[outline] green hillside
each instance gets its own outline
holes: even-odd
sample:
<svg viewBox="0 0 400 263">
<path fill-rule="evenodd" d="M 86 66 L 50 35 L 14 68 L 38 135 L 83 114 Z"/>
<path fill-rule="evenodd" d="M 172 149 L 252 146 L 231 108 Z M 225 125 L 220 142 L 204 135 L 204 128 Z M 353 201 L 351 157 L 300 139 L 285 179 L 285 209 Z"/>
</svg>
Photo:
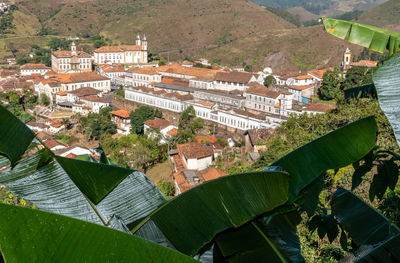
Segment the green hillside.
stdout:
<svg viewBox="0 0 400 263">
<path fill-rule="evenodd" d="M 364 23 L 377 26 L 382 27 L 400 32 L 400 0 L 391 0 L 383 4 L 365 12 L 356 20 L 357 22 Z"/>
</svg>

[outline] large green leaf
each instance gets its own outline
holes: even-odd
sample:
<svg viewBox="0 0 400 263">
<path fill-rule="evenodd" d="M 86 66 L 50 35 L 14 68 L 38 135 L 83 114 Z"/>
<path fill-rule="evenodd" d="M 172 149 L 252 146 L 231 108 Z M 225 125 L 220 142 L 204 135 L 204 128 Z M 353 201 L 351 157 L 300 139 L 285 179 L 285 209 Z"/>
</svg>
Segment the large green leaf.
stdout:
<svg viewBox="0 0 400 263">
<path fill-rule="evenodd" d="M 290 213 L 267 218 L 262 222 L 253 221 L 237 229 L 231 229 L 221 233 L 216 238 L 216 244 L 226 260 L 233 263 L 246 262 L 299 262 L 305 262 L 300 252 L 300 242 L 296 232 L 296 227 L 301 219 L 296 211 Z"/>
<path fill-rule="evenodd" d="M 176 197 L 156 211 L 150 216 L 151 220 L 155 223 L 177 250 L 189 255 L 195 255 L 204 245 L 208 243 L 219 233 L 227 229 L 239 227 L 255 217 L 269 211 L 287 202 L 288 196 L 288 174 L 281 172 L 254 172 L 227 176 L 203 184 Z"/>
<path fill-rule="evenodd" d="M 331 34 L 342 39 L 346 40 L 350 42 L 370 49 L 379 52 L 384 53 L 386 49 L 389 50 L 390 55 L 400 51 L 400 33 L 395 32 L 372 26 L 337 19 L 327 18 L 322 18 L 326 31 Z"/>
<path fill-rule="evenodd" d="M 400 54 L 396 54 L 391 58 L 386 61 L 374 72 L 373 76 L 373 80 L 376 88 L 381 109 L 382 109 L 389 121 L 394 131 L 395 136 L 400 147 L 400 144 L 400 79 Z"/>
<path fill-rule="evenodd" d="M 96 210 L 93 209 L 90 203 L 71 179 L 71 178 L 56 160 L 40 167 L 38 165 L 47 153 L 43 150 L 26 158 L 18 163 L 14 169 L 8 169 L 0 173 L 0 183 L 5 185 L 9 189 L 18 196 L 30 201 L 40 209 L 46 211 L 60 214 L 95 223 L 101 223 L 101 220 L 97 214 L 96 209 L 100 215 L 106 222 L 115 214 L 121 217 L 126 224 L 130 224 L 147 216 L 166 201 L 161 193 L 147 177 L 142 173 L 137 171 L 133 171 L 104 198 L 98 204 L 93 206 Z"/>
<path fill-rule="evenodd" d="M 0 104 L 0 138 L 2 138 L 0 141 L 0 154 L 6 156 L 11 162 L 11 164 L 13 167 L 25 152 L 28 147 L 31 143 L 34 137 L 34 132 L 30 129 L 16 117 L 2 106 Z"/>
<path fill-rule="evenodd" d="M 400 234 L 400 230 L 381 214 L 372 207 L 356 196 L 351 191 L 340 188 L 333 194 L 331 205 L 333 214 L 334 214 L 341 225 L 349 234 L 354 242 L 359 246 L 364 245 L 373 245 L 386 240 L 396 235 Z"/>
<path fill-rule="evenodd" d="M 97 204 L 130 174 L 135 171 L 130 169 L 97 163 L 78 160 L 56 156 L 56 160 L 63 168 L 75 184 L 93 203 Z"/>
<path fill-rule="evenodd" d="M 389 263 L 394 262 L 400 262 L 400 235 L 399 235 L 392 237 L 388 240 L 380 244 L 365 255 L 355 261 L 357 263 L 380 263 L 385 262 Z"/>
<path fill-rule="evenodd" d="M 13 206 L 0 204 L 0 248 L 6 262 L 102 262 L 198 262 L 193 259 L 178 252 L 128 234 L 105 227 L 75 219 L 36 210 Z"/>
<path fill-rule="evenodd" d="M 374 117 L 366 117 L 345 126 L 315 140 L 295 150 L 272 164 L 272 166 L 279 166 L 283 170 L 287 172 L 291 175 L 289 181 L 290 201 L 294 199 L 302 189 L 308 185 L 324 172 L 329 169 L 337 169 L 349 165 L 365 156 L 375 145 L 377 128 Z"/>
</svg>

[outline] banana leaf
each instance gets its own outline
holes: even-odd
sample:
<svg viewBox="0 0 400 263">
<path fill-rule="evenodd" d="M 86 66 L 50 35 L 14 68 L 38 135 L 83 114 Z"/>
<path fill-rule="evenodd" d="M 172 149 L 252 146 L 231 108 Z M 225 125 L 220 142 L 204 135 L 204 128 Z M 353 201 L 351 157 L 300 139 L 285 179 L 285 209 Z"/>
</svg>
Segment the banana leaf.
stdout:
<svg viewBox="0 0 400 263">
<path fill-rule="evenodd" d="M 26 150 L 31 143 L 35 135 L 33 131 L 29 129 L 26 125 L 6 109 L 0 105 L 0 138 L 5 138 L 0 141 L 0 154 L 5 156 L 11 161 L 11 166 L 15 166 L 16 162 L 21 159 Z"/>
<path fill-rule="evenodd" d="M 92 204 L 85 196 L 80 189 L 73 181 L 70 176 L 56 160 L 52 160 L 44 165 L 43 162 L 48 156 L 47 150 L 42 150 L 19 162 L 13 169 L 6 169 L 0 173 L 0 183 L 5 185 L 8 189 L 18 196 L 30 201 L 34 204 L 41 210 L 56 213 L 91 222 L 100 224 L 106 222 L 115 214 L 121 217 L 126 224 L 132 223 L 145 217 L 167 201 L 159 190 L 143 173 L 136 171 L 132 171 L 97 204 Z M 81 167 L 85 168 L 87 164 L 91 166 L 100 164 L 91 163 L 86 163 Z M 106 172 L 110 175 L 113 175 L 113 169 L 109 174 L 106 168 L 102 173 Z M 96 177 L 88 175 L 91 180 Z M 82 161 L 75 161 L 73 162 L 82 163 Z M 87 171 L 87 174 L 94 171 Z M 62 160 L 58 156 L 57 160 Z M 118 169 L 118 167 L 108 166 Z"/>
<path fill-rule="evenodd" d="M 300 252 L 300 242 L 296 232 L 296 227 L 301 219 L 296 211 L 290 213 L 266 218 L 261 222 L 253 221 L 238 229 L 231 229 L 221 233 L 216 238 L 216 244 L 225 260 L 232 263 L 249 262 L 279 262 L 305 262 Z"/>
<path fill-rule="evenodd" d="M 288 196 L 288 174 L 281 172 L 254 172 L 227 176 L 208 182 L 202 184 L 176 197 L 167 203 L 152 214 L 150 218 L 168 239 L 176 249 L 188 255 L 194 256 L 203 246 L 211 242 L 214 237 L 219 233 L 230 228 L 237 228 L 251 220 L 255 217 L 286 203 Z"/>
<path fill-rule="evenodd" d="M 385 114 L 389 121 L 393 129 L 398 144 L 400 147 L 400 88 L 400 54 L 397 54 L 392 57 L 384 62 L 373 74 L 373 79 L 377 92 L 380 106 L 382 110 Z"/>
<path fill-rule="evenodd" d="M 371 97 L 375 98 L 377 97 L 376 90 L 374 84 L 369 84 L 361 86 L 345 90 L 344 91 L 345 97 L 346 99 L 353 98 L 362 98 Z"/>
<path fill-rule="evenodd" d="M 327 32 L 339 38 L 343 39 L 347 41 L 370 49 L 378 52 L 383 53 L 388 49 L 390 55 L 400 51 L 400 33 L 395 32 L 372 26 L 337 19 L 327 18 L 321 18 Z"/>
<path fill-rule="evenodd" d="M 369 152 L 374 147 L 376 140 L 377 127 L 374 117 L 367 117 L 349 124 L 315 140 L 295 150 L 272 164 L 272 166 L 279 166 L 282 170 L 287 172 L 291 175 L 289 179 L 289 201 L 293 201 L 302 189 L 306 187 L 328 169 L 337 169 L 351 164 L 359 160 Z"/>
<path fill-rule="evenodd" d="M 78 160 L 56 156 L 55 158 L 78 188 L 95 204 L 97 204 L 120 183 L 130 174 L 135 171 L 130 169 L 97 163 Z"/>
<path fill-rule="evenodd" d="M 125 233 L 91 223 L 46 212 L 2 204 L 0 206 L 0 246 L 5 262 L 110 262 L 199 262 L 191 258 L 173 250 Z"/>
<path fill-rule="evenodd" d="M 334 194 L 331 202 L 332 212 L 336 217 L 341 226 L 347 231 L 352 239 L 358 246 L 365 245 L 374 245 L 384 241 L 396 235 L 400 234 L 400 230 L 386 218 L 372 207 L 356 196 L 351 192 L 340 187 Z"/>
<path fill-rule="evenodd" d="M 400 262 L 400 235 L 397 235 L 393 237 L 379 245 L 368 253 L 355 261 L 357 263 L 380 263 L 385 262 L 389 263 L 394 262 Z"/>
</svg>

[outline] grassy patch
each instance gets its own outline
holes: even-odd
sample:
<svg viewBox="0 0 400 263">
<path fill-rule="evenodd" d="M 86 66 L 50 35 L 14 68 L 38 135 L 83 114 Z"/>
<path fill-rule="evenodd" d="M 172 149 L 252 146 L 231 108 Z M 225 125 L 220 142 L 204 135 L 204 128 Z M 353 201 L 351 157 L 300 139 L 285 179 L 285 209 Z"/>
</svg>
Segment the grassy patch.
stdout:
<svg viewBox="0 0 400 263">
<path fill-rule="evenodd" d="M 171 163 L 167 160 L 166 162 L 158 164 L 149 169 L 146 173 L 147 176 L 156 184 L 160 181 L 172 182 L 173 183 L 174 181 L 172 176 L 172 172 L 173 172 Z"/>
</svg>

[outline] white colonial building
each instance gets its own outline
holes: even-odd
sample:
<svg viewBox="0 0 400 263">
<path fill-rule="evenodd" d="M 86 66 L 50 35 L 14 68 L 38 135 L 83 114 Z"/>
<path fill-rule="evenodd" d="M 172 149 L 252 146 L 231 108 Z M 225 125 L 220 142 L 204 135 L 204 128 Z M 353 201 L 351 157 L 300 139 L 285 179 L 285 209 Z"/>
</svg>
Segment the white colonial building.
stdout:
<svg viewBox="0 0 400 263">
<path fill-rule="evenodd" d="M 92 72 L 92 65 L 91 56 L 85 52 L 76 50 L 76 46 L 74 42 L 72 42 L 71 47 L 71 51 L 53 51 L 51 56 L 52 68 L 53 71 L 59 73 L 64 73 L 85 72 Z"/>
<path fill-rule="evenodd" d="M 147 87 L 152 83 L 158 83 L 162 81 L 162 78 L 161 74 L 157 72 L 157 68 L 152 67 L 138 68 L 132 67 L 127 70 L 127 71 L 125 75 L 125 82 L 127 86 L 143 86 Z"/>
<path fill-rule="evenodd" d="M 51 68 L 43 64 L 33 64 L 32 63 L 23 65 L 20 68 L 22 77 L 23 76 L 26 76 L 34 74 L 38 74 L 43 75 L 47 72 L 51 70 Z"/>
<path fill-rule="evenodd" d="M 215 77 L 213 84 L 214 89 L 216 89 L 228 91 L 236 90 L 243 91 L 247 90 L 249 86 L 249 83 L 254 82 L 261 84 L 265 81 L 264 80 L 261 75 L 256 75 L 245 72 L 238 72 L 235 71 L 231 72 L 218 72 Z"/>
<path fill-rule="evenodd" d="M 99 65 L 102 64 L 144 64 L 148 63 L 148 51 L 147 40 L 145 35 L 142 40 L 138 34 L 136 41 L 136 45 L 130 45 L 108 46 L 104 46 L 99 48 L 94 51 L 94 62 Z"/>
</svg>

